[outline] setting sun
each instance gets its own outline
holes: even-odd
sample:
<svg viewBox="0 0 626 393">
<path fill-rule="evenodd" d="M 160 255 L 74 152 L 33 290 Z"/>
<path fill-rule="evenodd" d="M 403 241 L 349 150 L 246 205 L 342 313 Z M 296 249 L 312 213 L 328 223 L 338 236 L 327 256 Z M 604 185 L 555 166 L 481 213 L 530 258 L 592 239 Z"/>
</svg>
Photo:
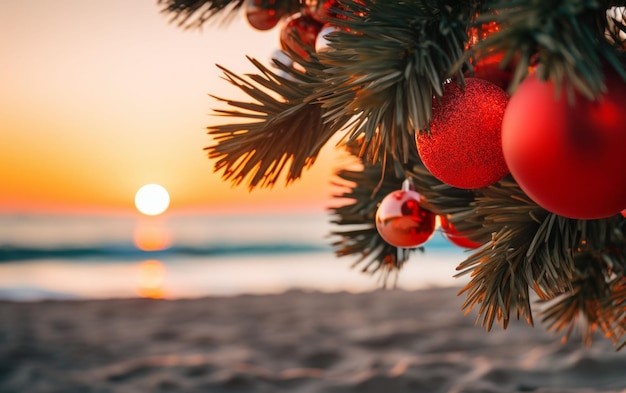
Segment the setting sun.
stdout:
<svg viewBox="0 0 626 393">
<path fill-rule="evenodd" d="M 146 184 L 138 190 L 135 196 L 135 206 L 140 212 L 146 215 L 158 215 L 166 211 L 169 206 L 170 200 L 169 194 L 163 186 L 156 184 Z"/>
</svg>

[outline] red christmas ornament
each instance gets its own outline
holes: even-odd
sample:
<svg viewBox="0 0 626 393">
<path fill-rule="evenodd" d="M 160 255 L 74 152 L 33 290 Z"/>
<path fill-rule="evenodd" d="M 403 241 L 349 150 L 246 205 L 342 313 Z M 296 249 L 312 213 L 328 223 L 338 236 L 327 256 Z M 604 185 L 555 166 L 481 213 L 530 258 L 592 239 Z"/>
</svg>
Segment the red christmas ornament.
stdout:
<svg viewBox="0 0 626 393">
<path fill-rule="evenodd" d="M 474 78 L 466 78 L 466 89 L 454 83 L 450 83 L 445 86 L 444 93 L 440 100 L 434 102 L 432 110 L 432 120 L 430 124 L 430 132 L 418 132 L 416 136 L 417 147 L 422 161 L 431 174 L 443 182 L 454 187 L 468 189 L 476 189 L 491 185 L 506 175 L 508 171 L 502 151 L 501 138 L 501 127 L 502 119 L 509 97 L 501 88 L 485 80 Z"/>
<path fill-rule="evenodd" d="M 248 0 L 246 7 L 246 18 L 249 24 L 254 28 L 258 30 L 269 30 L 275 27 L 278 23 L 280 19 L 284 16 L 284 12 L 280 8 L 276 6 L 276 0 Z"/>
<path fill-rule="evenodd" d="M 626 117 L 623 112 L 626 105 L 626 85 L 614 71 L 607 71 L 604 80 L 609 90 L 596 101 L 590 101 L 575 91 L 574 104 L 570 103 L 564 89 L 557 93 L 555 83 L 548 81 L 540 81 L 535 74 L 528 76 L 512 97 L 503 120 L 502 137 L 504 155 L 512 175 L 525 193 L 540 206 L 549 211 L 565 217 L 579 219 L 598 219 L 618 214 L 626 205 Z"/>
<path fill-rule="evenodd" d="M 469 28 L 468 35 L 468 41 L 465 46 L 466 50 L 471 48 L 480 42 L 484 40 L 494 33 L 500 31 L 500 27 L 498 23 L 494 21 L 489 22 L 481 24 L 479 27 L 473 26 Z"/>
<path fill-rule="evenodd" d="M 381 202 L 376 213 L 376 227 L 381 237 L 389 244 L 401 248 L 414 248 L 426 242 L 434 233 L 436 221 L 436 214 L 422 208 L 420 204 L 423 200 L 421 195 L 408 187 L 408 182 L 405 182 L 403 189 L 395 191 L 386 196 Z"/>
<path fill-rule="evenodd" d="M 446 217 L 440 214 L 440 222 L 443 235 L 452 243 L 460 247 L 470 249 L 474 249 L 480 247 L 482 244 L 474 241 L 468 238 L 458 231 L 452 223 L 450 223 Z"/>
<path fill-rule="evenodd" d="M 308 16 L 313 18 L 321 23 L 325 23 L 331 18 L 337 16 L 330 10 L 339 6 L 337 0 L 304 0 L 303 13 Z"/>
<path fill-rule="evenodd" d="M 315 47 L 316 53 L 320 53 L 329 50 L 329 43 L 326 37 L 327 34 L 340 30 L 340 28 L 336 26 L 329 24 L 325 24 L 320 31 L 316 39 Z"/>
<path fill-rule="evenodd" d="M 305 59 L 309 59 L 309 52 L 314 52 L 317 37 L 321 30 L 323 25 L 311 17 L 300 14 L 294 14 L 281 29 L 280 36 L 280 43 L 283 50 L 295 53 Z"/>
<path fill-rule="evenodd" d="M 335 18 L 340 19 L 346 19 L 346 16 L 340 13 L 334 12 L 337 10 L 345 11 L 347 9 L 337 0 L 304 0 L 302 10 L 303 14 L 311 17 L 321 23 L 327 23 L 331 21 Z M 365 5 L 361 0 L 353 0 L 356 4 Z"/>
<path fill-rule="evenodd" d="M 513 79 L 515 68 L 510 61 L 503 69 L 500 65 L 504 57 L 504 53 L 497 53 L 481 58 L 474 66 L 473 77 L 487 80 L 506 91 Z"/>
<path fill-rule="evenodd" d="M 502 68 L 500 64 L 504 58 L 504 53 L 500 52 L 497 52 L 484 56 L 479 59 L 472 59 L 473 65 L 473 74 L 468 73 L 468 76 L 471 75 L 475 78 L 485 79 L 497 85 L 506 91 L 513 78 L 516 66 L 516 62 L 510 61 Z M 468 33 L 469 38 L 466 46 L 466 50 L 472 48 L 473 46 L 489 37 L 490 35 L 499 31 L 500 27 L 497 22 L 493 21 L 488 23 L 483 24 L 479 27 L 471 27 Z"/>
</svg>

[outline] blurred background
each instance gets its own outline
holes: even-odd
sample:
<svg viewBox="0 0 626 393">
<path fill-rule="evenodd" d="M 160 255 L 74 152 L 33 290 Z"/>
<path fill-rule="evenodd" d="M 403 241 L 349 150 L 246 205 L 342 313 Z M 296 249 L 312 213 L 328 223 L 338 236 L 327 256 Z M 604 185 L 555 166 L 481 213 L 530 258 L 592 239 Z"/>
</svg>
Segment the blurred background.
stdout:
<svg viewBox="0 0 626 393">
<path fill-rule="evenodd" d="M 351 268 L 352 260 L 335 258 L 331 246 L 328 206 L 333 205 L 331 180 L 335 170 L 350 163 L 344 153 L 328 145 L 312 169 L 293 185 L 249 192 L 245 186 L 234 188 L 215 174 L 203 148 L 212 144 L 205 127 L 228 120 L 213 115 L 212 110 L 223 105 L 209 95 L 243 100 L 241 93 L 222 79 L 217 63 L 239 74 L 255 72 L 246 54 L 267 64 L 278 48 L 278 30 L 263 32 L 251 28 L 242 16 L 225 25 L 208 25 L 202 30 L 186 30 L 171 23 L 155 0 L 88 2 L 80 0 L 1 2 L 0 7 L 0 43 L 3 70 L 0 81 L 0 297 L 11 299 L 130 297 L 135 296 L 175 298 L 221 294 L 280 292 L 293 287 L 317 290 L 376 290 L 378 281 Z M 438 235 L 431 240 L 429 250 L 400 274 L 399 286 L 408 288 L 459 284 L 451 277 L 464 252 L 449 245 Z M 167 200 L 149 196 L 136 203 L 136 192 L 145 184 L 159 184 L 167 193 Z M 163 212 L 154 216 L 140 212 L 141 204 L 163 204 Z"/>
</svg>

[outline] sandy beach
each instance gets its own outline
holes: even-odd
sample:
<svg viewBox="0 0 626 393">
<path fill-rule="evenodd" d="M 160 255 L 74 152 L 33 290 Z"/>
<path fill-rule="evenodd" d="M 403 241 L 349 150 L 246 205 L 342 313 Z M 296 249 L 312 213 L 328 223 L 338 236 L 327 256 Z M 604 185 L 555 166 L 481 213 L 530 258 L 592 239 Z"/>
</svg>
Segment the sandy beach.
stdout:
<svg viewBox="0 0 626 393">
<path fill-rule="evenodd" d="M 616 352 L 611 342 L 601 337 L 596 338 L 591 347 L 584 347 L 577 337 L 565 343 L 539 326 L 532 328 L 523 323 L 514 323 L 504 332 L 500 327 L 489 333 L 474 325 L 474 316 L 463 316 L 455 287 L 414 291 L 392 290 L 356 294 L 291 291 L 275 295 L 245 295 L 182 300 L 120 299 L 116 300 L 0 302 L 0 392 L 52 393 L 107 392 L 328 392 L 545 392 L 626 392 L 626 351 Z"/>
</svg>

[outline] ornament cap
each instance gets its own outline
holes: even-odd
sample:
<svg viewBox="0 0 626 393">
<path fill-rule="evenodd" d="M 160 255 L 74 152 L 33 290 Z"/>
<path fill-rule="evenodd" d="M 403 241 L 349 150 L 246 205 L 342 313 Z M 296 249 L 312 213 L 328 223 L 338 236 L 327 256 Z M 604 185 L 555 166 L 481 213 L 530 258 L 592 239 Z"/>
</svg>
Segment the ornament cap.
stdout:
<svg viewBox="0 0 626 393">
<path fill-rule="evenodd" d="M 407 178 L 403 181 L 402 186 L 402 188 L 400 188 L 404 191 L 408 191 L 413 190 L 413 187 L 411 182 L 409 178 Z"/>
</svg>

